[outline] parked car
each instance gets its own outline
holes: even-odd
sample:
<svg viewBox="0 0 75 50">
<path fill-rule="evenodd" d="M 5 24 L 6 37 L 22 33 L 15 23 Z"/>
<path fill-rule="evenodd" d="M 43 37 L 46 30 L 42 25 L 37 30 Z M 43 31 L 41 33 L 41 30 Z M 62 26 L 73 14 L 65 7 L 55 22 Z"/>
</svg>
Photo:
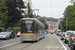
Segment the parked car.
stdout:
<svg viewBox="0 0 75 50">
<path fill-rule="evenodd" d="M 64 31 L 61 35 L 61 40 L 64 40 L 65 36 L 65 32 Z"/>
<path fill-rule="evenodd" d="M 61 36 L 62 32 L 61 32 L 57 35 L 60 36 Z"/>
<path fill-rule="evenodd" d="M 16 33 L 12 30 L 8 30 L 5 32 L 8 32 L 10 36 L 10 39 L 15 37 L 16 35 Z"/>
<path fill-rule="evenodd" d="M 70 48 L 72 50 L 74 49 L 75 50 L 75 31 L 74 31 L 69 38 L 68 43 L 68 45 Z"/>
<path fill-rule="evenodd" d="M 57 32 L 57 35 L 60 36 L 61 36 L 62 32 Z"/>
<path fill-rule="evenodd" d="M 18 32 L 17 35 L 17 37 L 20 37 L 20 32 Z"/>
<path fill-rule="evenodd" d="M 61 35 L 61 30 L 57 30 L 56 34 L 59 36 Z"/>
<path fill-rule="evenodd" d="M 68 43 L 69 38 L 72 33 L 73 32 L 75 31 L 66 31 L 65 36 L 64 43 Z"/>
<path fill-rule="evenodd" d="M 0 32 L 0 39 L 7 39 L 5 40 L 9 39 L 9 35 L 10 36 L 8 32 Z"/>
</svg>

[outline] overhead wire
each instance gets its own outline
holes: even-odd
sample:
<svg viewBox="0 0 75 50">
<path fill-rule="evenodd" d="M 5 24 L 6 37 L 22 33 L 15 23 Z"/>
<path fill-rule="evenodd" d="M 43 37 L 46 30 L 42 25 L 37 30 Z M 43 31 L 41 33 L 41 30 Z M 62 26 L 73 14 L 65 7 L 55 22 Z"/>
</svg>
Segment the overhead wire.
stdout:
<svg viewBox="0 0 75 50">
<path fill-rule="evenodd" d="M 54 17 L 53 13 L 52 4 L 52 0 L 49 1 L 51 1 L 50 6 L 51 4 L 51 9 L 52 17 Z"/>
<path fill-rule="evenodd" d="M 52 2 L 53 4 L 52 0 L 50 0 L 50 4 L 51 8 L 52 17 L 54 17 L 53 11 L 53 7 Z M 64 5 L 64 2 L 69 2 L 67 1 L 64 1 L 60 2 L 55 2 L 58 3 L 63 3 Z"/>
</svg>

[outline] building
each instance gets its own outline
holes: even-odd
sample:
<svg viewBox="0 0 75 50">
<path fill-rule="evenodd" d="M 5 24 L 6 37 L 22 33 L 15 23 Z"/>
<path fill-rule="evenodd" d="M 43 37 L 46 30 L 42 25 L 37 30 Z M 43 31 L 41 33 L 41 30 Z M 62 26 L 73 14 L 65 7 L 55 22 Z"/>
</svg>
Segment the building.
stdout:
<svg viewBox="0 0 75 50">
<path fill-rule="evenodd" d="M 71 0 L 70 2 L 74 5 L 75 5 L 75 0 Z"/>
<path fill-rule="evenodd" d="M 49 24 L 49 28 L 50 30 L 53 29 L 58 29 L 58 22 L 51 21 L 47 21 L 48 26 Z"/>
<path fill-rule="evenodd" d="M 59 22 L 54 22 L 54 29 L 58 29 L 58 25 L 59 27 L 58 23 Z"/>
<path fill-rule="evenodd" d="M 60 25 L 61 20 L 62 22 L 62 17 L 61 19 L 58 19 L 58 25 Z"/>
<path fill-rule="evenodd" d="M 47 21 L 48 27 L 49 30 L 50 28 L 50 21 Z"/>
</svg>

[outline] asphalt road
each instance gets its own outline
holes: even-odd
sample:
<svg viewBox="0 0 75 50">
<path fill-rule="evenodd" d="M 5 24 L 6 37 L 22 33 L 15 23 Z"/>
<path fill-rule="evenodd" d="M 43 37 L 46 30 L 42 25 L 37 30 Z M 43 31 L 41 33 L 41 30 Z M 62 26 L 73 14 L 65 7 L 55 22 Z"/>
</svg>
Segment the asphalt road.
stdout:
<svg viewBox="0 0 75 50">
<path fill-rule="evenodd" d="M 46 37 L 42 39 L 38 42 L 22 42 L 21 43 L 20 38 L 18 38 L 7 40 L 0 40 L 0 50 L 70 50 L 67 44 L 64 43 L 63 40 L 60 40 L 60 36 L 56 36 L 55 34 L 48 34 L 44 36 Z"/>
<path fill-rule="evenodd" d="M 69 48 L 67 43 L 64 43 L 64 40 L 61 40 L 61 36 L 58 36 L 61 41 L 67 49 L 68 50 L 70 50 L 70 48 Z"/>
<path fill-rule="evenodd" d="M 0 48 L 6 46 L 6 45 L 10 45 L 18 42 L 22 42 L 20 40 L 20 37 L 17 38 L 5 40 L 0 40 Z"/>
</svg>

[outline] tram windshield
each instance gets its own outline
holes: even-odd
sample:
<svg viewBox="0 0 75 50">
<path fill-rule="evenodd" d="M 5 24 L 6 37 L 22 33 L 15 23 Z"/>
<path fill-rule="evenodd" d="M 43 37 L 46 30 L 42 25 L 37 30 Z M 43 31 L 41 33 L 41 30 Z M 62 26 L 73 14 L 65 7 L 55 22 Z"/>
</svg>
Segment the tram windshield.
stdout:
<svg viewBox="0 0 75 50">
<path fill-rule="evenodd" d="M 32 23 L 22 23 L 21 26 L 21 33 L 34 33 L 34 24 Z"/>
</svg>

